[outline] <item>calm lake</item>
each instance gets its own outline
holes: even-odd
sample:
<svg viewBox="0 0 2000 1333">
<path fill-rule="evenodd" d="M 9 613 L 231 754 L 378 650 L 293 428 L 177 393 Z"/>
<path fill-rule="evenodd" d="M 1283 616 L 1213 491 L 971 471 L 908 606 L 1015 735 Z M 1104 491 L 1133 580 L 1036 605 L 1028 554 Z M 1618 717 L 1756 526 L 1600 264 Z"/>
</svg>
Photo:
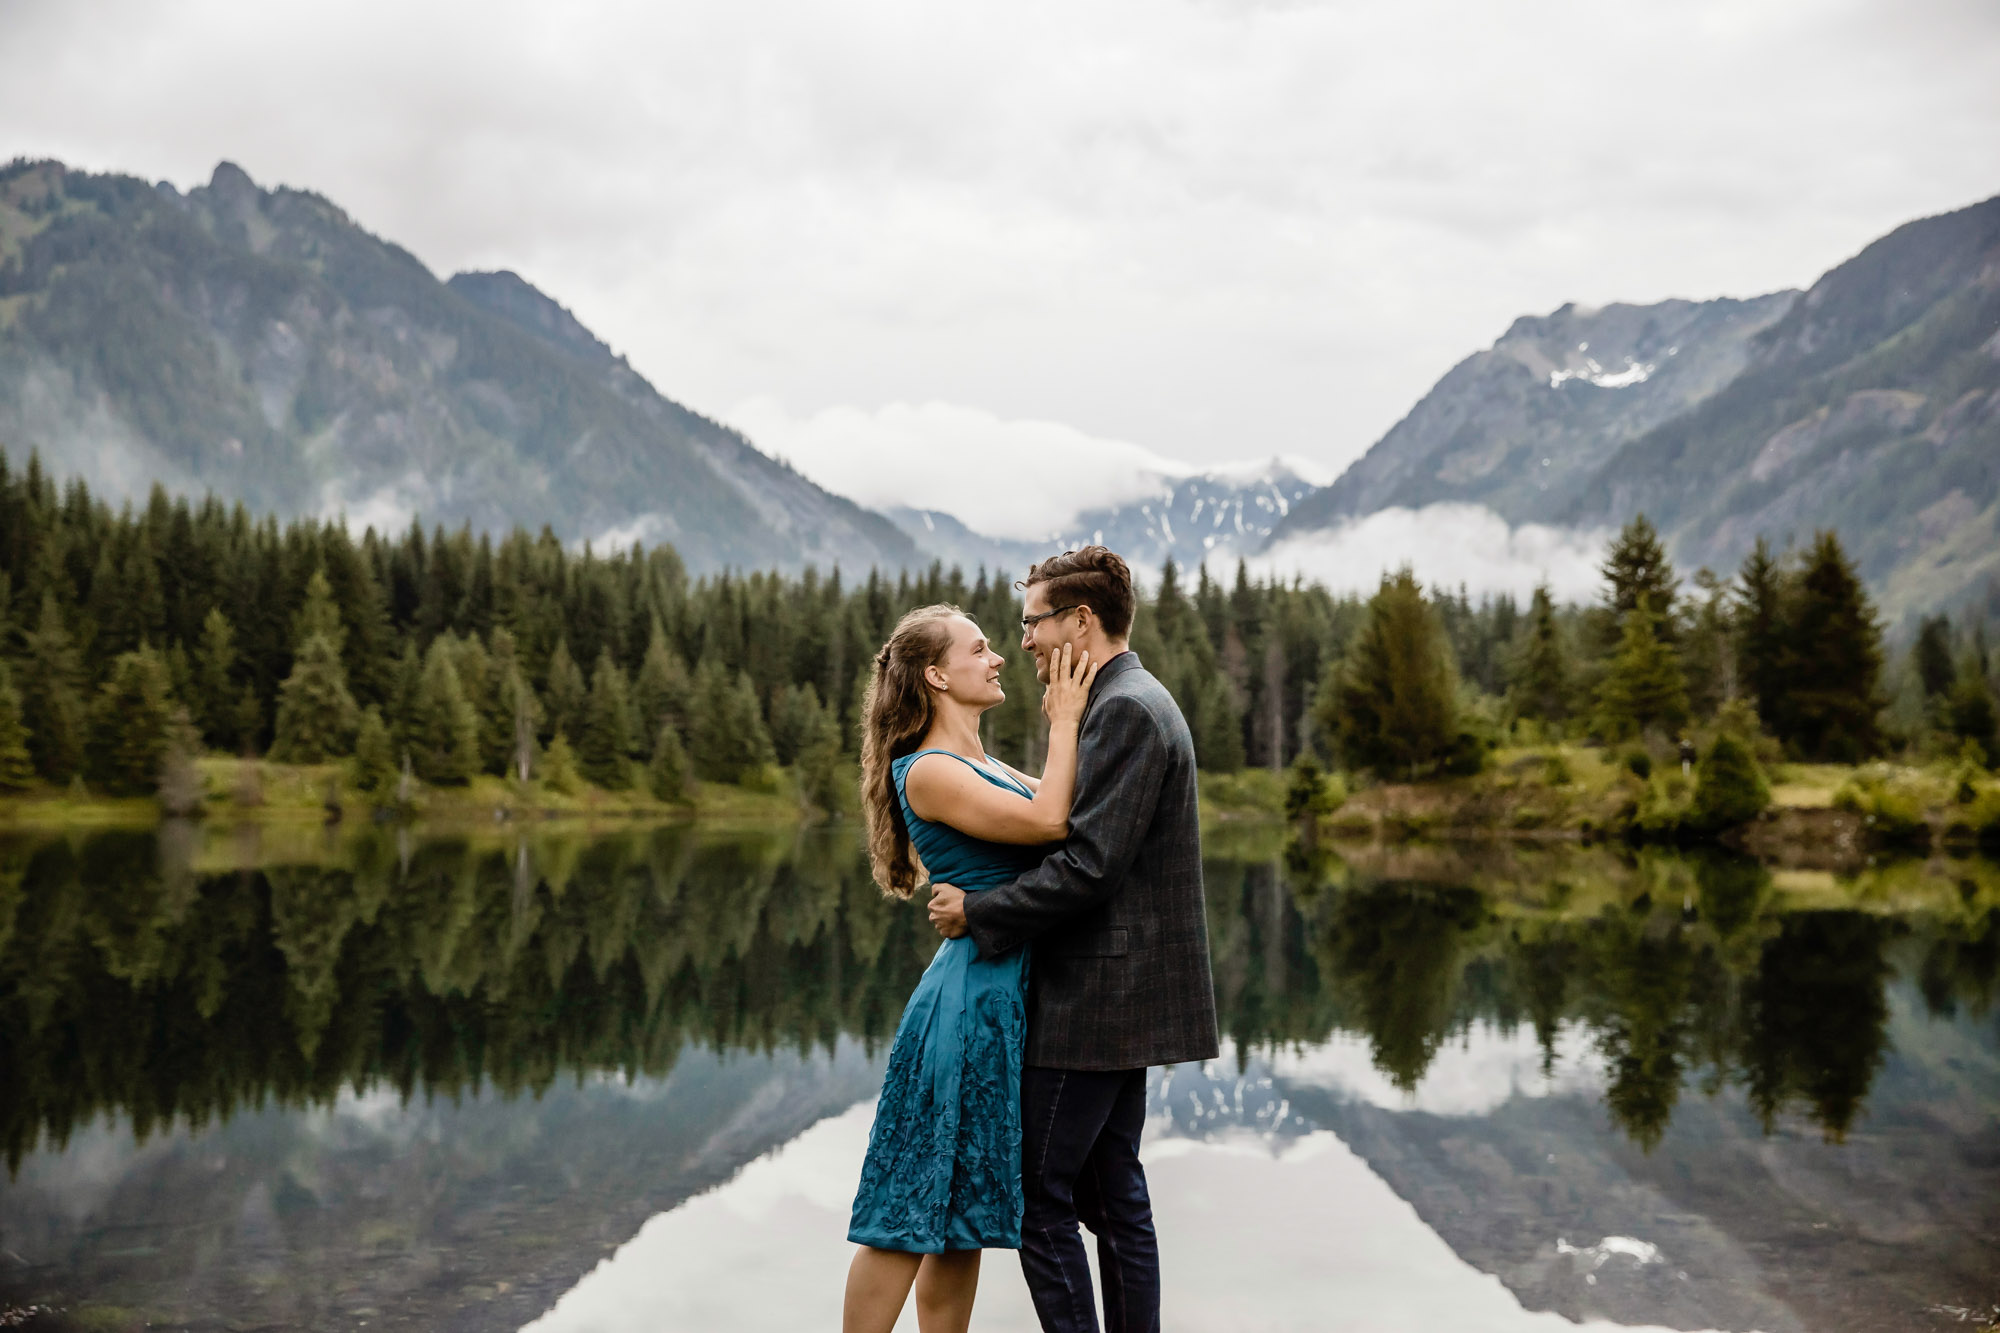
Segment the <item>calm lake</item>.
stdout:
<svg viewBox="0 0 2000 1333">
<path fill-rule="evenodd" d="M 869 882 L 856 830 L 657 830 L 592 838 L 506 830 L 441 840 L 376 829 L 257 834 L 170 828 L 162 833 L 0 838 L 0 1327 L 57 1329 L 792 1330 L 836 1329 L 849 1206 L 890 1033 L 935 944 L 919 907 L 883 901 Z M 1899 862 L 1850 880 L 1717 858 L 1589 849 L 1333 849 L 1288 843 L 1279 830 L 1222 828 L 1209 836 L 1208 895 L 1225 1058 L 1155 1073 L 1146 1152 L 1162 1239 L 1169 1330 L 1666 1328 L 1789 1331 L 1978 1329 L 2000 1315 L 2000 867 L 1978 859 Z M 975 1329 L 1034 1328 L 1012 1256 L 991 1254 Z"/>
</svg>

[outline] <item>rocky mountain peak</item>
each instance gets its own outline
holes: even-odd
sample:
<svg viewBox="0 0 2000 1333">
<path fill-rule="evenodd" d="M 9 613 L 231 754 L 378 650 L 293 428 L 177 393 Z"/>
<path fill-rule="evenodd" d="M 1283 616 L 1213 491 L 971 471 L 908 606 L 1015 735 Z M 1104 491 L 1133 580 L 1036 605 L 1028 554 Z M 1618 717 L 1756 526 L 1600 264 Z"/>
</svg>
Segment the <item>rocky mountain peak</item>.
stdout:
<svg viewBox="0 0 2000 1333">
<path fill-rule="evenodd" d="M 487 272 L 468 271 L 455 274 L 446 284 L 449 289 L 580 360 L 607 369 L 623 361 L 566 308 L 512 271 L 502 270 Z"/>
</svg>

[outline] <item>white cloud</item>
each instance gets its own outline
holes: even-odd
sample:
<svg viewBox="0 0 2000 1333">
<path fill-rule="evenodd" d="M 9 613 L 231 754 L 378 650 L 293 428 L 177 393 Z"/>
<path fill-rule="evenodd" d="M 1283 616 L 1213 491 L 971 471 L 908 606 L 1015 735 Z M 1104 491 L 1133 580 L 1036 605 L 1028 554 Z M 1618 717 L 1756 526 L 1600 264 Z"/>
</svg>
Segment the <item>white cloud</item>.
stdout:
<svg viewBox="0 0 2000 1333">
<path fill-rule="evenodd" d="M 873 411 L 842 405 L 797 418 L 771 398 L 743 402 L 726 416 L 764 450 L 785 459 L 813 481 L 871 507 L 902 505 L 947 512 L 987 536 L 1043 538 L 1088 508 L 1140 499 L 1158 493 L 1162 476 L 1183 476 L 1191 469 L 1130 442 L 1095 437 L 1058 422 L 1001 419 L 985 411 L 946 403 L 892 404 Z"/>
<path fill-rule="evenodd" d="M 1287 576 L 1299 572 L 1339 590 L 1373 593 L 1382 574 L 1408 564 L 1426 586 L 1453 589 L 1462 584 L 1473 593 L 1510 593 L 1525 599 L 1539 582 L 1549 582 L 1555 601 L 1590 601 L 1600 592 L 1599 569 L 1610 534 L 1529 524 L 1514 527 L 1487 507 L 1465 504 L 1434 504 L 1419 509 L 1389 508 L 1318 533 L 1287 540 L 1251 560 L 1254 572 Z"/>
<path fill-rule="evenodd" d="M 1338 1033 L 1317 1046 L 1263 1056 L 1274 1078 L 1287 1088 L 1304 1085 L 1332 1090 L 1345 1098 L 1392 1110 L 1415 1110 L 1437 1115 L 1481 1116 L 1517 1097 L 1564 1096 L 1595 1093 L 1602 1087 L 1602 1072 L 1587 1028 L 1571 1023 L 1557 1032 L 1555 1059 L 1549 1076 L 1542 1073 L 1543 1053 L 1534 1032 L 1525 1025 L 1508 1034 L 1486 1026 L 1475 1041 L 1443 1045 L 1415 1089 L 1405 1092 L 1377 1067 L 1366 1038 Z"/>
<path fill-rule="evenodd" d="M 1500 1280 L 1461 1258 L 1361 1156 L 1323 1129 L 1274 1156 L 1266 1142 L 1243 1135 L 1207 1142 L 1147 1137 L 1141 1149 L 1163 1250 L 1174 1258 L 1162 1271 L 1162 1302 L 1179 1326 L 1239 1333 L 1363 1333 L 1367 1330 L 1459 1327 L 1520 1333 L 1666 1333 L 1527 1308 Z M 874 1109 L 864 1104 L 815 1126 L 716 1190 L 656 1216 L 566 1293 L 523 1333 L 637 1333 L 664 1328 L 787 1330 L 833 1327 L 851 1246 L 842 1239 Z M 982 1259 L 977 1324 L 996 1333 L 1031 1333 L 1038 1325 L 1013 1251 L 992 1250 Z M 1610 1236 L 1589 1254 L 1643 1255 L 1643 1241 Z M 915 1308 L 906 1305 L 896 1333 L 916 1333 Z"/>
</svg>

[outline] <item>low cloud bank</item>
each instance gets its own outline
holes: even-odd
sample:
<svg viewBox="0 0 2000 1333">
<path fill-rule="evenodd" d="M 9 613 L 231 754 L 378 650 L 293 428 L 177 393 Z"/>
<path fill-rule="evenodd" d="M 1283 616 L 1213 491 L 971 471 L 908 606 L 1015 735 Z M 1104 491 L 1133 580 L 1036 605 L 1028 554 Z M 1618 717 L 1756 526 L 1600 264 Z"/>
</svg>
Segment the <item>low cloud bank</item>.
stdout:
<svg viewBox="0 0 2000 1333">
<path fill-rule="evenodd" d="M 1288 577 L 1296 573 L 1340 591 L 1373 593 L 1383 574 L 1408 563 L 1427 588 L 1457 589 L 1462 583 L 1472 594 L 1509 593 L 1526 600 L 1538 583 L 1547 581 L 1557 602 L 1594 600 L 1601 586 L 1600 566 L 1610 534 L 1604 531 L 1568 529 L 1535 524 L 1515 526 L 1482 505 L 1436 504 L 1417 509 L 1388 508 L 1322 532 L 1288 539 L 1249 560 L 1253 573 Z"/>
<path fill-rule="evenodd" d="M 764 451 L 782 458 L 819 485 L 871 507 L 907 506 L 950 513 L 976 531 L 995 537 L 1036 539 L 1058 529 L 1089 509 L 1147 498 L 1161 492 L 1163 479 L 1187 476 L 1198 470 L 1127 441 L 1097 437 L 1059 422 L 1004 419 L 978 409 L 943 403 L 893 403 L 870 411 L 843 405 L 798 418 L 770 399 L 756 399 L 737 406 L 726 418 Z"/>
</svg>

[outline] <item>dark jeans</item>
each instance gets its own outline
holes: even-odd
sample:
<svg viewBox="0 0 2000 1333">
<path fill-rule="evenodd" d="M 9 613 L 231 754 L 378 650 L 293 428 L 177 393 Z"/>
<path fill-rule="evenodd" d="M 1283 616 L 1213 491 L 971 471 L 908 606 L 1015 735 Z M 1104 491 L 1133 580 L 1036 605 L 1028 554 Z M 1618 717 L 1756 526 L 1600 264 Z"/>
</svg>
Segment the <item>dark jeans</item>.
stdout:
<svg viewBox="0 0 2000 1333">
<path fill-rule="evenodd" d="M 1160 1302 L 1158 1255 L 1148 1192 L 1138 1154 L 1145 1113 L 1146 1071 L 1079 1071 L 1027 1066 L 1022 1077 L 1024 1204 L 1022 1266 L 1044 1333 L 1096 1333 L 1098 1326 L 1079 1221 L 1096 1235 L 1107 1333 L 1158 1333 Z"/>
</svg>

